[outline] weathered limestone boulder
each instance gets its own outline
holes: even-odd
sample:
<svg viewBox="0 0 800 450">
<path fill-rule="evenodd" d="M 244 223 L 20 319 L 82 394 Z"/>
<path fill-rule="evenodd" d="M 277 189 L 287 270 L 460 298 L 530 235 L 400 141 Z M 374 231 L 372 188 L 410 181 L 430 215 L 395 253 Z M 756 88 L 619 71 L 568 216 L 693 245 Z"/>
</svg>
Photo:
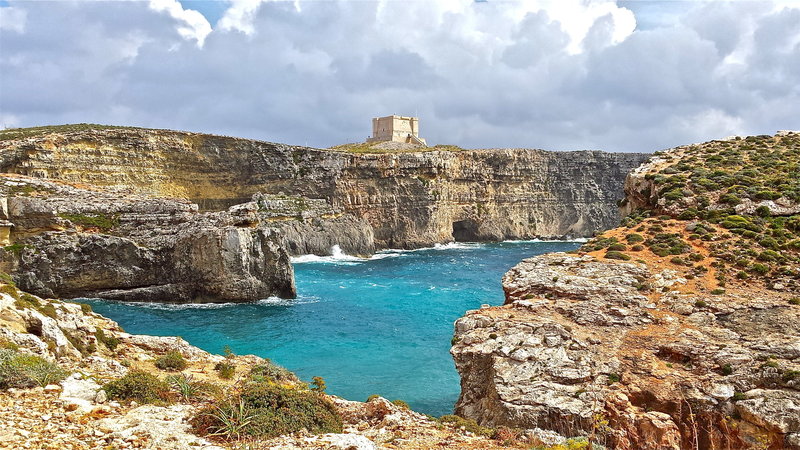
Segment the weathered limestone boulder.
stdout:
<svg viewBox="0 0 800 450">
<path fill-rule="evenodd" d="M 456 322 L 452 354 L 461 377 L 462 390 L 455 412 L 489 426 L 503 425 L 551 430 L 567 436 L 596 434 L 598 442 L 620 448 L 653 449 L 706 448 L 752 448 L 767 444 L 775 448 L 797 448 L 800 419 L 800 308 L 789 306 L 779 294 L 737 298 L 732 296 L 714 299 L 694 293 L 681 293 L 679 287 L 687 281 L 668 269 L 655 273 L 642 264 L 617 262 L 557 253 L 526 259 L 508 272 L 503 279 L 507 305 L 471 311 Z"/>
<path fill-rule="evenodd" d="M 222 450 L 222 447 L 214 445 L 210 442 L 191 433 L 191 427 L 188 423 L 188 419 L 195 413 L 195 407 L 188 405 L 157 406 L 151 405 L 143 405 L 130 411 L 124 416 L 120 418 L 111 418 L 98 421 L 97 429 L 113 438 L 119 439 L 126 442 L 145 440 L 154 448 L 180 450 L 188 448 L 194 448 L 202 450 Z"/>
</svg>

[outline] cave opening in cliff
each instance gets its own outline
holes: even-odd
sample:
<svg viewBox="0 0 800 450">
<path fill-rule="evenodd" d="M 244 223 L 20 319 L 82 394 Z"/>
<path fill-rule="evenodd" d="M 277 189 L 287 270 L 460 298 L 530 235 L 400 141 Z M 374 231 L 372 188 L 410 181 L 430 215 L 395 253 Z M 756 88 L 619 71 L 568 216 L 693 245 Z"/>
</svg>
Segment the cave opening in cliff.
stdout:
<svg viewBox="0 0 800 450">
<path fill-rule="evenodd" d="M 470 219 L 453 222 L 453 228 L 452 233 L 453 239 L 457 242 L 471 242 L 478 241 L 478 224 L 474 221 Z"/>
</svg>

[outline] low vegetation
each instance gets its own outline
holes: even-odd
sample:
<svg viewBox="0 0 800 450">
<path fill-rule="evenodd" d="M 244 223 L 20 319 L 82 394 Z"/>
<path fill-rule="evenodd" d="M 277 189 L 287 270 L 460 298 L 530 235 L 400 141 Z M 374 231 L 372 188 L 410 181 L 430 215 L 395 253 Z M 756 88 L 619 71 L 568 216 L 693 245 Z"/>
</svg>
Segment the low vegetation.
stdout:
<svg viewBox="0 0 800 450">
<path fill-rule="evenodd" d="M 400 153 L 417 152 L 445 151 L 452 152 L 468 151 L 470 149 L 466 149 L 453 145 L 440 145 L 425 147 L 413 147 L 400 149 L 394 148 L 387 148 L 375 147 L 381 143 L 369 143 L 363 142 L 361 143 L 353 143 L 340 145 L 329 148 L 328 150 L 338 151 L 351 153 L 366 154 Z"/>
<path fill-rule="evenodd" d="M 157 368 L 167 371 L 183 371 L 188 365 L 187 361 L 180 352 L 174 350 L 168 352 L 156 359 L 154 363 Z"/>
<path fill-rule="evenodd" d="M 311 389 L 303 383 L 294 382 L 294 375 L 282 368 L 270 363 L 253 367 L 247 378 L 229 392 L 227 396 L 203 408 L 191 421 L 195 431 L 202 435 L 218 437 L 227 440 L 237 440 L 243 437 L 256 438 L 268 438 L 299 431 L 304 429 L 313 434 L 342 432 L 343 423 L 339 414 L 332 402 L 318 389 Z M 322 383 L 316 383 L 317 388 Z"/>
<path fill-rule="evenodd" d="M 75 124 L 48 126 L 33 127 L 27 128 L 11 128 L 0 130 L 0 141 L 6 141 L 34 137 L 54 133 L 65 133 L 108 130 L 113 129 L 126 130 L 134 130 L 142 128 L 123 126 L 105 125 L 80 123 L 82 124 Z"/>
<path fill-rule="evenodd" d="M 92 213 L 82 214 L 63 213 L 58 216 L 67 220 L 68 220 L 74 224 L 86 228 L 94 228 L 104 232 L 110 231 L 119 225 L 119 214 Z"/>
<path fill-rule="evenodd" d="M 487 437 L 492 437 L 496 433 L 494 429 L 478 425 L 476 421 L 472 419 L 468 419 L 455 415 L 444 415 L 437 420 L 441 423 L 451 425 L 457 428 L 461 428 L 474 434 Z"/>
<path fill-rule="evenodd" d="M 161 404 L 171 402 L 174 398 L 172 394 L 170 385 L 165 381 L 160 379 L 156 376 L 141 370 L 131 370 L 125 376 L 107 383 L 103 388 L 111 400 L 134 401 L 142 404 L 151 403 Z"/>
<path fill-rule="evenodd" d="M 22 353 L 14 345 L 6 345 L 7 348 L 0 349 L 0 389 L 17 388 L 28 388 L 56 383 L 66 377 L 67 373 L 56 364 L 48 361 L 38 356 Z"/>
<path fill-rule="evenodd" d="M 606 249 L 605 258 L 621 259 L 646 250 L 680 268 L 689 279 L 703 275 L 713 268 L 716 285 L 713 293 L 722 294 L 726 285 L 736 281 L 744 283 L 760 282 L 769 287 L 780 286 L 790 291 L 800 285 L 800 215 L 790 213 L 800 201 L 800 134 L 792 133 L 784 136 L 756 136 L 725 141 L 715 141 L 681 148 L 675 151 L 658 155 L 663 161 L 644 177 L 652 186 L 641 193 L 648 203 L 622 220 L 622 226 L 629 230 L 620 238 L 607 232 L 581 247 L 582 253 Z M 698 251 L 695 247 L 706 249 L 707 255 Z"/>
</svg>

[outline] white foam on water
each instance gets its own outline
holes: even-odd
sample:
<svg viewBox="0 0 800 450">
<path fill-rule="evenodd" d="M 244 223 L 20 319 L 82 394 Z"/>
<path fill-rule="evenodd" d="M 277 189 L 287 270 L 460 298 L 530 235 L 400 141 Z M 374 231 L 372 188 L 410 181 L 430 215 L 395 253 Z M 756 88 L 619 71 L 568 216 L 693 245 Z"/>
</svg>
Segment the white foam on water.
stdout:
<svg viewBox="0 0 800 450">
<path fill-rule="evenodd" d="M 190 309 L 218 309 L 236 306 L 247 303 L 236 303 L 232 302 L 220 303 L 166 303 L 144 302 L 120 302 L 125 305 L 157 310 L 173 310 L 171 311 Z"/>
<path fill-rule="evenodd" d="M 301 296 L 297 298 L 293 299 L 285 299 L 273 296 L 265 299 L 258 300 L 256 303 L 257 304 L 265 306 L 287 306 L 303 304 L 308 304 L 320 302 L 318 297 L 309 297 Z"/>
<path fill-rule="evenodd" d="M 331 255 L 325 256 L 313 255 L 303 255 L 290 258 L 291 263 L 295 264 L 300 263 L 329 263 L 343 265 L 352 265 L 369 261 L 397 257 L 401 256 L 402 251 L 388 250 L 380 251 L 367 258 L 364 258 L 346 254 L 341 249 L 339 245 L 334 245 L 331 249 Z"/>
<path fill-rule="evenodd" d="M 520 240 L 507 240 L 501 242 L 503 243 L 516 243 L 520 244 L 533 243 L 583 243 L 588 242 L 589 238 L 572 238 L 568 237 L 564 239 L 542 239 Z"/>
<path fill-rule="evenodd" d="M 146 302 L 118 302 L 124 305 L 156 310 L 174 311 L 192 309 L 219 309 L 243 305 L 254 304 L 272 306 L 283 306 L 316 303 L 319 301 L 319 297 L 312 297 L 301 296 L 295 299 L 285 299 L 273 296 L 268 298 L 255 301 L 256 302 L 236 302 L 214 303 L 168 303 Z M 116 303 L 116 302 L 98 298 L 85 298 L 83 299 L 74 299 L 75 301 L 86 300 L 103 301 L 109 303 Z"/>
<path fill-rule="evenodd" d="M 347 254 L 342 251 L 339 245 L 334 245 L 331 249 L 331 254 L 327 256 L 323 256 L 311 254 L 306 255 L 294 256 L 290 258 L 291 263 L 295 264 L 310 263 L 325 263 L 341 265 L 354 265 L 370 261 L 403 256 L 403 254 L 408 253 L 434 250 L 439 251 L 459 249 L 475 249 L 484 247 L 487 243 L 475 242 L 451 242 L 442 244 L 438 243 L 431 247 L 426 247 L 415 249 L 387 249 L 379 251 L 367 258 L 364 258 Z M 539 239 L 527 240 L 510 240 L 502 241 L 502 243 L 561 243 L 570 242 L 581 243 L 589 241 L 585 238 L 577 238 L 575 239 L 565 239 L 543 240 Z"/>
<path fill-rule="evenodd" d="M 463 249 L 468 249 L 481 248 L 486 244 L 474 242 L 450 242 L 445 244 L 435 244 L 432 249 L 437 250 Z"/>
</svg>

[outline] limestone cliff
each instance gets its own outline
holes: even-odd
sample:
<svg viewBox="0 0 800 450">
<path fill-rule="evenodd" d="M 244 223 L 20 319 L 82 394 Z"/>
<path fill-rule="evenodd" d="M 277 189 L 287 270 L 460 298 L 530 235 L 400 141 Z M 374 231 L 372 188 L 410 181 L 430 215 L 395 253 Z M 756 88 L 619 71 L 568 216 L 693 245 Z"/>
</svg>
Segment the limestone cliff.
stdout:
<svg viewBox="0 0 800 450">
<path fill-rule="evenodd" d="M 245 207 L 233 208 L 227 212 L 199 213 L 196 205 L 183 201 L 151 198 L 119 190 L 90 189 L 14 175 L 2 175 L 0 179 L 0 198 L 5 207 L 1 216 L 13 226 L 13 244 L 0 248 L 0 259 L 5 271 L 13 274 L 20 287 L 38 295 L 64 297 L 97 297 L 132 301 L 201 302 L 229 302 L 252 301 L 272 296 L 293 297 L 295 293 L 292 268 L 277 231 L 260 226 L 257 212 Z"/>
<path fill-rule="evenodd" d="M 456 412 L 490 426 L 539 427 L 569 435 L 585 435 L 597 443 L 622 449 L 743 448 L 800 449 L 800 269 L 800 217 L 794 207 L 800 195 L 800 135 L 791 133 L 682 147 L 659 154 L 629 177 L 626 201 L 632 214 L 624 219 L 623 226 L 600 235 L 573 254 L 552 254 L 526 259 L 504 275 L 505 306 L 472 311 L 456 322 L 452 353 L 463 383 Z"/>
<path fill-rule="evenodd" d="M 626 173 L 646 159 L 648 155 L 593 152 L 549 152 L 525 149 L 438 151 L 366 154 L 316 149 L 210 135 L 157 130 L 92 127 L 78 131 L 65 131 L 57 127 L 47 132 L 0 140 L 0 171 L 102 186 L 127 186 L 145 194 L 188 199 L 206 210 L 223 210 L 235 204 L 248 202 L 255 193 L 282 194 L 325 200 L 330 206 L 369 224 L 371 233 L 347 237 L 356 253 L 368 253 L 370 240 L 378 247 L 420 247 L 453 240 L 494 240 L 557 236 L 586 236 L 619 223 L 616 203 L 622 193 L 622 184 Z M 298 243 L 298 251 L 318 250 L 319 245 L 328 243 L 324 234 L 317 234 L 316 244 Z M 308 230 L 289 225 L 290 233 L 307 234 Z M 323 232 L 327 224 L 317 223 L 314 229 Z"/>
</svg>

